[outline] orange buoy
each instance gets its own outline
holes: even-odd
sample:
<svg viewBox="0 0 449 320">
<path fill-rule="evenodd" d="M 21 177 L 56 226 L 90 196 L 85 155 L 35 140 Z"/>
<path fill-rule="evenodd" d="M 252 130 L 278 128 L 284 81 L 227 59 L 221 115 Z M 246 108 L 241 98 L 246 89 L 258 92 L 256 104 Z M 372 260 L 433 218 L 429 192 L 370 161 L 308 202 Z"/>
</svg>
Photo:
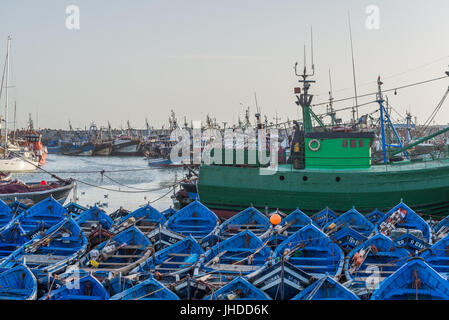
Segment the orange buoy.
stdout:
<svg viewBox="0 0 449 320">
<path fill-rule="evenodd" d="M 278 214 L 273 214 L 270 218 L 270 222 L 274 225 L 278 225 L 281 221 L 281 216 Z"/>
<path fill-rule="evenodd" d="M 39 183 L 42 185 L 46 185 L 47 184 L 45 180 L 43 180 Z"/>
</svg>

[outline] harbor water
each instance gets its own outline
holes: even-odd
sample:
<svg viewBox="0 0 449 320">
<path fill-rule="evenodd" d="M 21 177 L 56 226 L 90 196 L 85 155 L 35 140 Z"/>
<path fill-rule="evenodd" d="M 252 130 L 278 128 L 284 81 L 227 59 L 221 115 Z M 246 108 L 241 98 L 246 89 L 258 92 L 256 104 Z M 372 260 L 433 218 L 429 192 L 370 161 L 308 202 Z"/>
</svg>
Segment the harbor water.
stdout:
<svg viewBox="0 0 449 320">
<path fill-rule="evenodd" d="M 168 193 L 172 185 L 183 178 L 183 170 L 179 168 L 150 168 L 146 159 L 142 157 L 79 157 L 50 154 L 47 157 L 47 162 L 43 169 L 62 178 L 72 178 L 77 180 L 77 190 L 71 192 L 66 202 L 72 201 L 76 192 L 79 204 L 85 206 L 92 206 L 96 204 L 109 213 L 113 212 L 121 207 L 128 210 L 134 210 L 150 201 L 152 206 L 159 210 L 164 210 L 173 205 L 170 196 L 174 192 Z M 38 169 L 35 173 L 14 174 L 12 178 L 25 182 L 34 182 L 54 180 L 50 175 Z M 100 174 L 104 169 L 104 175 Z"/>
</svg>

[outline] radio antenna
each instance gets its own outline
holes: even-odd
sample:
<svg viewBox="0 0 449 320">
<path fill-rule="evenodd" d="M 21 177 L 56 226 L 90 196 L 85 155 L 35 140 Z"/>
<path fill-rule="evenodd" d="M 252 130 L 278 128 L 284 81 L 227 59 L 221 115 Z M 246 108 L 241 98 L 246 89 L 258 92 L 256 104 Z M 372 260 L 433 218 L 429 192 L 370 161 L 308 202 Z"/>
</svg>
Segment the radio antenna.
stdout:
<svg viewBox="0 0 449 320">
<path fill-rule="evenodd" d="M 311 26 L 311 64 L 312 70 L 312 74 L 313 76 L 315 71 L 314 66 L 314 60 L 313 43 L 313 29 Z"/>
<path fill-rule="evenodd" d="M 352 112 L 353 114 L 353 122 L 355 123 L 355 117 L 356 115 L 358 120 L 358 98 L 356 80 L 355 64 L 354 57 L 353 43 L 352 32 L 350 16 L 349 10 L 348 12 L 348 22 L 350 39 L 350 43 L 352 60 L 353 81 L 354 86 L 355 100 L 355 105 Z"/>
</svg>

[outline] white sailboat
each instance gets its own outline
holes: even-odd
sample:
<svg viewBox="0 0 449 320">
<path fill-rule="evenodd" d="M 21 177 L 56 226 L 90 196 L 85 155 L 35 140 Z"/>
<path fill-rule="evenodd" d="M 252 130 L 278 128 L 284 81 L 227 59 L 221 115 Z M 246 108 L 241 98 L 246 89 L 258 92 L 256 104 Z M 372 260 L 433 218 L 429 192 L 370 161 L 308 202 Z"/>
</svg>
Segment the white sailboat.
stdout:
<svg viewBox="0 0 449 320">
<path fill-rule="evenodd" d="M 3 74 L 2 81 L 0 89 L 0 98 L 3 85 L 3 80 L 5 80 L 5 124 L 5 129 L 4 144 L 0 153 L 0 172 L 9 172 L 13 173 L 24 172 L 30 172 L 35 171 L 38 165 L 38 162 L 32 160 L 31 158 L 26 160 L 13 151 L 8 149 L 8 113 L 9 93 L 8 91 L 9 87 L 10 65 L 10 56 L 11 40 L 11 36 L 8 36 L 7 53 L 5 69 L 6 74 L 7 75 Z M 0 123 L 0 132 L 1 130 L 1 121 Z"/>
</svg>

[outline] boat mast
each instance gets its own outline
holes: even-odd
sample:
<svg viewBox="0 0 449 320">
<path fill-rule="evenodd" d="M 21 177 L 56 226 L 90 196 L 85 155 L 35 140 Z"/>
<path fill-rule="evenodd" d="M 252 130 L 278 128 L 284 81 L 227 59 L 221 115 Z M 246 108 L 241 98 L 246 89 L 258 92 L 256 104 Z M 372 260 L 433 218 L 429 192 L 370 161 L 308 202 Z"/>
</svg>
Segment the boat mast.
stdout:
<svg viewBox="0 0 449 320">
<path fill-rule="evenodd" d="M 16 103 L 15 101 L 14 108 L 14 124 L 13 139 L 13 143 L 15 142 L 16 138 Z"/>
<path fill-rule="evenodd" d="M 378 86 L 378 91 L 376 95 L 376 99 L 379 106 L 380 116 L 381 136 L 382 148 L 383 162 L 386 163 L 389 161 L 389 156 L 394 154 L 403 153 L 406 159 L 409 159 L 408 154 L 399 136 L 392 123 L 388 112 L 385 108 L 383 104 L 384 100 L 381 87 L 383 83 L 382 84 L 381 80 L 379 75 L 377 82 Z M 395 136 L 398 144 L 392 144 L 386 141 L 386 137 L 385 126 L 390 126 L 386 129 L 391 129 Z M 390 147 L 397 148 L 402 151 L 398 152 L 394 152 L 390 154 L 389 149 Z"/>
<path fill-rule="evenodd" d="M 298 80 L 298 82 L 303 84 L 302 93 L 300 88 L 295 88 L 295 92 L 297 99 L 296 104 L 302 107 L 303 127 L 305 132 L 312 132 L 313 128 L 311 117 L 311 112 L 310 108 L 313 96 L 308 93 L 311 84 L 316 82 L 313 80 L 307 80 L 308 77 L 314 76 L 315 72 L 313 60 L 313 47 L 312 50 L 312 62 L 311 66 L 312 72 L 311 74 L 307 74 L 306 56 L 304 45 L 304 68 L 302 74 L 298 74 L 297 70 L 298 62 L 295 63 L 295 75 L 302 78 L 302 80 Z M 311 29 L 311 40 L 313 38 Z M 311 43 L 313 44 L 313 39 Z"/>
<path fill-rule="evenodd" d="M 5 97 L 6 101 L 5 106 L 5 141 L 4 156 L 6 157 L 7 153 L 8 133 L 8 106 L 9 94 L 8 96 L 9 90 L 9 83 L 10 63 L 10 52 L 11 40 L 11 36 L 8 36 L 7 53 L 7 65 L 6 69 L 5 90 Z"/>
<path fill-rule="evenodd" d="M 358 109 L 358 100 L 357 87 L 356 80 L 355 65 L 354 54 L 353 45 L 352 32 L 350 16 L 349 11 L 348 14 L 348 21 L 350 40 L 351 52 L 352 62 L 353 82 L 354 86 L 355 100 L 355 105 L 352 109 L 353 120 L 353 124 L 357 123 L 356 122 L 356 116 L 358 120 L 358 116 L 359 118 Z"/>
</svg>

